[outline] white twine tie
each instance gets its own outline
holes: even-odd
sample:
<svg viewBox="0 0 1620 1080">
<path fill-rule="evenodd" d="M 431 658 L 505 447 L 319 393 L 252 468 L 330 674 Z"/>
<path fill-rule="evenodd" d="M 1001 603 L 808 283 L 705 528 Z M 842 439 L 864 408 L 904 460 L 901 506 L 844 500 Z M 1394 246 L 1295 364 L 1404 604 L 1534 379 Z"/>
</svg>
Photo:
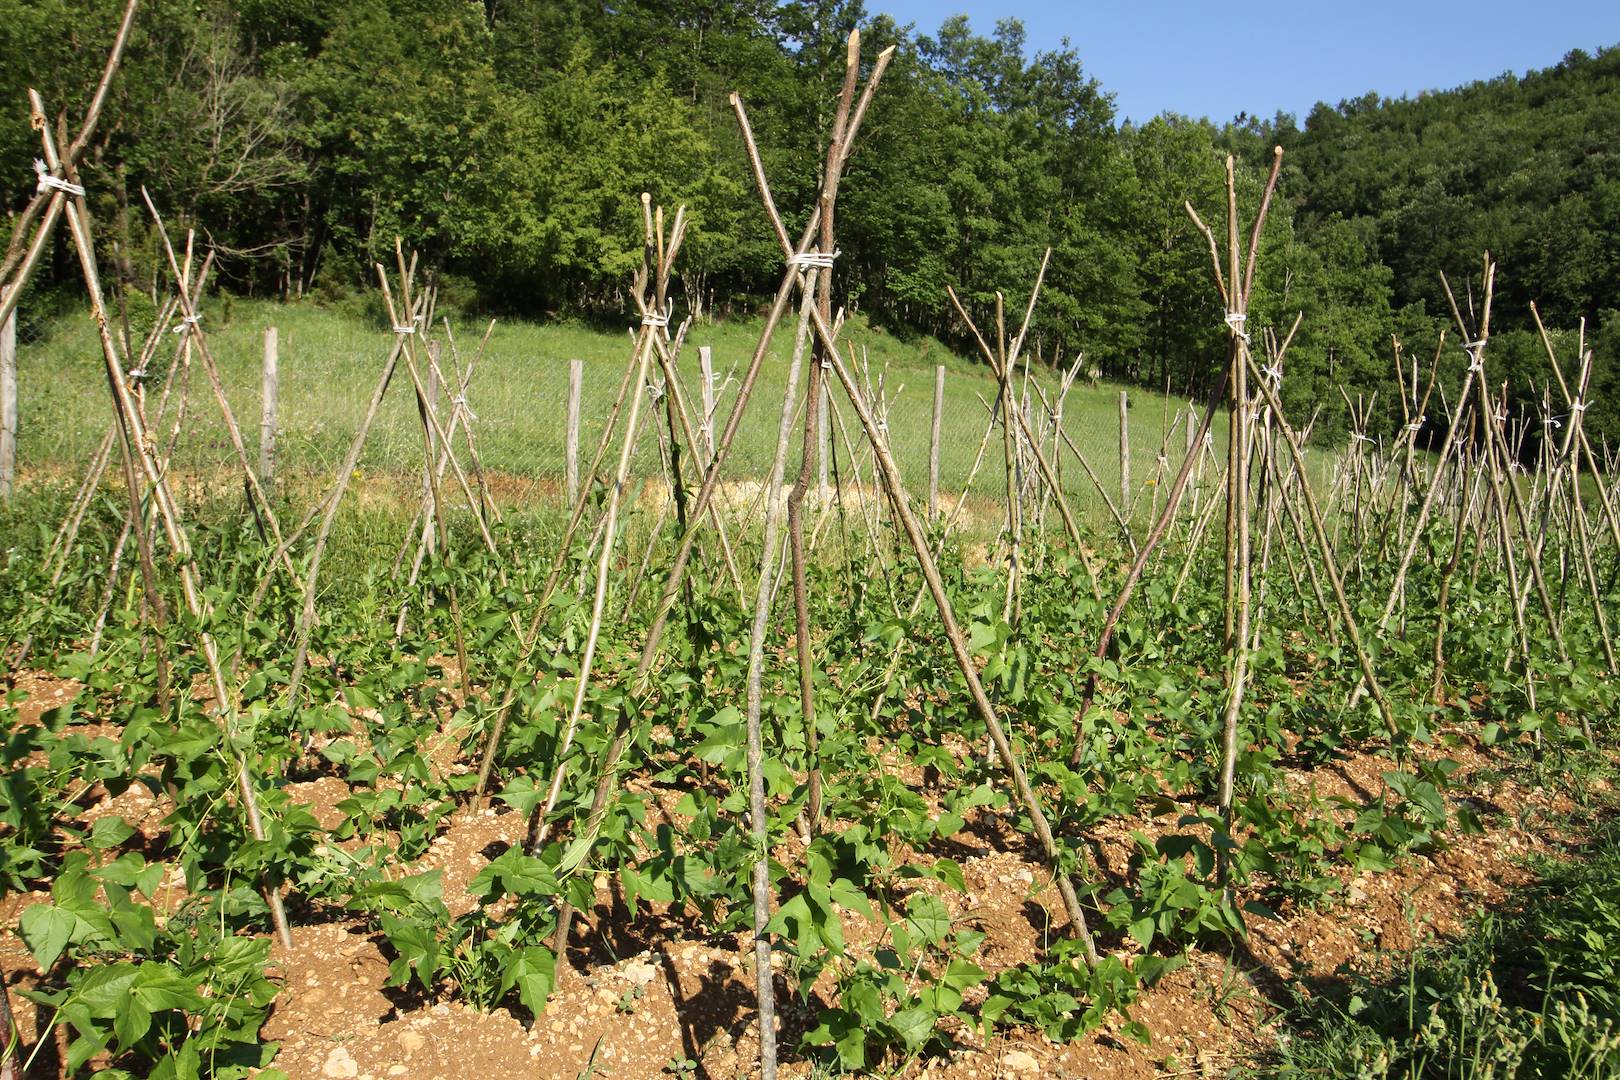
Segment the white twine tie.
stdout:
<svg viewBox="0 0 1620 1080">
<path fill-rule="evenodd" d="M 171 331 L 176 334 L 183 334 L 188 327 L 193 328 L 199 325 L 202 317 L 200 313 L 183 316 L 179 324 Z"/>
<path fill-rule="evenodd" d="M 789 265 L 803 270 L 818 269 L 832 269 L 835 260 L 841 252 L 824 253 L 817 251 L 807 251 L 799 253 L 795 253 L 788 258 Z"/>
<path fill-rule="evenodd" d="M 655 404 L 663 399 L 665 393 L 665 385 L 661 382 L 655 383 L 650 381 L 646 384 L 645 389 L 651 400 Z"/>
<path fill-rule="evenodd" d="M 138 367 L 129 370 L 126 374 L 129 381 L 134 382 L 142 380 L 146 377 L 146 372 L 144 368 Z"/>
<path fill-rule="evenodd" d="M 1224 319 L 1224 323 L 1232 333 L 1246 344 L 1250 342 L 1249 334 L 1244 330 L 1246 319 L 1246 313 L 1238 311 L 1226 311 Z"/>
<path fill-rule="evenodd" d="M 66 194 L 81 197 L 86 194 L 84 186 L 71 183 L 64 179 L 52 175 L 46 163 L 39 159 L 34 159 L 34 166 L 38 179 L 36 191 L 41 194 L 54 190 L 60 191 Z"/>
<path fill-rule="evenodd" d="M 1263 374 L 1270 379 L 1275 387 L 1280 388 L 1283 377 L 1283 373 L 1279 365 L 1272 365 L 1262 369 Z"/>
<path fill-rule="evenodd" d="M 417 327 L 414 322 L 410 324 L 395 324 L 393 327 L 393 332 L 399 335 L 414 335 L 417 331 Z"/>
<path fill-rule="evenodd" d="M 1422 415 L 1415 420 L 1409 423 L 1405 426 L 1405 430 L 1412 432 L 1417 432 L 1421 430 L 1427 420 L 1426 415 Z"/>
<path fill-rule="evenodd" d="M 1470 372 L 1483 374 L 1483 359 L 1479 352 L 1486 343 L 1486 339 L 1481 339 L 1469 342 L 1464 342 L 1462 346 L 1469 356 L 1471 361 L 1469 369 Z"/>
<path fill-rule="evenodd" d="M 641 323 L 644 327 L 661 328 L 667 327 L 669 319 L 668 314 L 662 314 L 655 312 L 650 312 L 643 315 Z"/>
<path fill-rule="evenodd" d="M 477 414 L 470 408 L 464 395 L 458 395 L 452 399 L 452 404 L 461 408 L 470 420 L 478 420 Z"/>
<path fill-rule="evenodd" d="M 1570 406 L 1572 414 L 1582 414 L 1588 407 L 1590 403 L 1586 401 L 1576 401 Z"/>
</svg>

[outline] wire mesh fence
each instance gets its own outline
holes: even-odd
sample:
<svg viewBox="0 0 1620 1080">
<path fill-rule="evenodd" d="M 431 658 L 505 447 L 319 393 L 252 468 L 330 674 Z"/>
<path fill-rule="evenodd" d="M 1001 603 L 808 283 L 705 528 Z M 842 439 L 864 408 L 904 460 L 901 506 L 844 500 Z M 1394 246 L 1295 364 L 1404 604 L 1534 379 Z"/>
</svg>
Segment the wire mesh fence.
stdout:
<svg viewBox="0 0 1620 1080">
<path fill-rule="evenodd" d="M 444 382 L 430 388 L 444 417 L 466 378 L 465 400 L 485 473 L 495 498 L 519 502 L 563 497 L 569 468 L 571 368 L 579 368 L 575 468 L 584 475 L 608 423 L 632 341 L 582 328 L 497 324 L 433 329 Z M 251 445 L 260 428 L 266 329 L 275 327 L 278 382 L 274 451 L 278 484 L 315 488 L 343 462 L 393 344 L 389 330 L 316 309 L 240 303 L 207 313 L 204 324 L 227 398 Z M 1077 517 L 1098 528 L 1151 513 L 1187 447 L 1194 409 L 1186 400 L 1105 384 L 1051 368 L 1020 369 L 1010 391 L 1029 435 L 1038 443 Z M 950 505 L 965 491 L 984 517 L 1007 500 L 1008 459 L 996 414 L 999 386 L 988 371 L 940 349 L 898 344 L 881 334 L 867 347 L 855 333 L 853 366 L 913 497 L 926 498 L 935 468 L 940 501 Z M 103 367 L 89 320 L 24 320 L 18 336 L 18 462 L 22 478 L 74 473 L 90 458 L 111 422 Z M 168 436 L 179 426 L 170 467 L 180 473 L 229 476 L 235 451 L 199 365 L 188 366 L 178 336 L 141 378 L 152 430 Z M 694 325 L 677 357 L 682 395 L 700 444 L 711 444 L 731 412 L 757 342 L 757 323 Z M 723 476 L 741 492 L 756 491 L 770 460 L 792 336 L 779 331 L 765 358 Z M 423 431 L 410 381 L 401 372 L 389 387 L 358 464 L 362 479 L 411 485 L 422 473 Z M 822 450 L 817 482 L 832 487 L 871 490 L 876 481 L 870 448 L 840 388 L 832 388 L 819 437 Z M 663 376 L 656 373 L 647 386 L 633 474 L 642 481 L 668 477 L 671 441 Z M 1042 498 L 1031 449 L 1015 451 L 1011 472 L 1025 496 Z M 695 485 L 705 446 L 681 447 L 683 478 Z"/>
</svg>

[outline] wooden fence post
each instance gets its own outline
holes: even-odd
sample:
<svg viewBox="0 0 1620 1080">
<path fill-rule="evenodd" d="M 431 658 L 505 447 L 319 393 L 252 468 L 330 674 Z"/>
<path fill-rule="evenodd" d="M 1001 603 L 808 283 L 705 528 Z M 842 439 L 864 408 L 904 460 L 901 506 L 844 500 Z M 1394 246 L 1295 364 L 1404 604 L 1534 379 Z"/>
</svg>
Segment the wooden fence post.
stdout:
<svg viewBox="0 0 1620 1080">
<path fill-rule="evenodd" d="M 569 390 L 568 394 L 565 439 L 565 491 L 568 504 L 572 506 L 577 501 L 579 490 L 578 461 L 581 396 L 583 375 L 583 362 L 579 359 L 571 359 L 569 363 Z"/>
<path fill-rule="evenodd" d="M 1132 496 L 1128 411 L 1128 392 L 1122 389 L 1119 393 L 1119 444 L 1120 466 L 1120 511 L 1127 519 L 1130 517 Z"/>
<path fill-rule="evenodd" d="M 266 488 L 274 483 L 275 449 L 279 392 L 279 365 L 278 330 L 272 326 L 265 329 L 262 368 L 261 397 L 261 416 L 259 466 L 260 481 Z"/>
<path fill-rule="evenodd" d="M 824 497 L 829 488 L 829 464 L 831 445 L 830 418 L 831 410 L 830 379 L 822 379 L 820 391 L 821 397 L 818 415 L 818 432 L 819 491 Z"/>
<path fill-rule="evenodd" d="M 927 505 L 928 516 L 931 521 L 937 518 L 939 485 L 939 460 L 941 437 L 945 367 L 937 364 L 935 376 L 929 458 L 928 500 Z"/>
<path fill-rule="evenodd" d="M 16 312 L 14 308 L 0 327 L 0 498 L 9 499 L 15 482 L 16 454 L 16 440 L 18 416 L 16 357 Z"/>
<path fill-rule="evenodd" d="M 703 413 L 700 428 L 704 456 L 703 465 L 706 470 L 714 455 L 714 435 L 712 426 L 716 403 L 712 356 L 712 349 L 709 345 L 699 346 L 701 385 L 700 390 Z"/>
</svg>

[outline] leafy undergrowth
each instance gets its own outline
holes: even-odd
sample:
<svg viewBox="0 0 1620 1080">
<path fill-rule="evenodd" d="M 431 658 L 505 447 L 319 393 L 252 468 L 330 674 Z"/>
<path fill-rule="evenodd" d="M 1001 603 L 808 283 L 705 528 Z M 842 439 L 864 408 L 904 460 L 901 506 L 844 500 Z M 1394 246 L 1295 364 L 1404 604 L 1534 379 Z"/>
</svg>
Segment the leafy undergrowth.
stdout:
<svg viewBox="0 0 1620 1080">
<path fill-rule="evenodd" d="M 1509 1080 L 1515 1078 L 1590 1080 L 1620 1076 L 1620 824 L 1609 822 L 1587 844 L 1559 859 L 1538 859 L 1533 867 L 1538 877 L 1500 911 L 1482 912 L 1459 940 L 1413 949 L 1396 969 L 1376 978 L 1362 974 L 1324 992 L 1307 993 L 1300 987 L 1273 1059 L 1255 1076 L 1397 1078 L 1455 1077 L 1459 1080 Z"/>
<path fill-rule="evenodd" d="M 0 595 L 0 630 L 13 643 L 32 638 L 38 664 L 80 690 L 47 710 L 18 692 L 0 708 L 0 887 L 20 901 L 21 933 L 39 972 L 26 997 L 40 1018 L 33 1047 L 65 1075 L 245 1077 L 276 1061 L 259 1033 L 279 990 L 269 963 L 267 887 L 284 897 L 295 931 L 340 924 L 376 943 L 396 996 L 541 1020 L 557 987 L 559 912 L 571 904 L 599 934 L 597 885 L 611 881 L 632 919 L 649 910 L 709 943 L 751 931 L 754 846 L 745 817 L 746 613 L 713 552 L 698 561 L 643 693 L 631 692 L 661 573 L 614 591 L 576 733 L 566 729 L 592 609 L 589 537 L 576 537 L 543 604 L 559 522 L 515 513 L 493 526 L 502 559 L 487 557 L 467 517 L 414 586 L 387 571 L 402 538 L 352 525 L 323 598 L 302 690 L 289 695 L 289 638 L 303 603 L 236 508 L 196 518 L 197 559 L 211 569 L 213 612 L 206 626 L 143 621 L 139 575 L 107 577 L 120 520 L 98 502 L 82 545 L 50 588 L 48 505 L 17 503 L 5 569 L 18 588 Z M 1444 705 L 1433 704 L 1430 626 L 1417 617 L 1377 647 L 1398 730 L 1392 736 L 1369 703 L 1346 706 L 1358 663 L 1303 590 L 1271 592 L 1240 717 L 1233 810 L 1217 813 L 1225 667 L 1222 562 L 1210 547 L 1151 568 L 1105 659 L 1092 656 L 1106 604 L 1090 597 L 1081 560 L 1033 535 L 1018 619 L 1005 618 L 1005 568 L 973 564 L 946 545 L 945 583 L 984 681 L 1052 823 L 1056 864 L 1072 876 L 1102 957 L 1090 968 L 1059 918 L 1027 955 L 990 957 L 961 858 L 987 814 L 1005 826 L 1004 850 L 1033 851 L 1030 818 L 1011 797 L 930 607 L 914 603 L 923 583 L 881 530 L 873 538 L 841 525 L 827 531 L 807 597 L 815 630 L 814 757 L 786 619 L 773 621 L 764 702 L 772 939 L 788 1000 L 815 1017 L 783 1035 L 794 1064 L 859 1073 L 898 1071 L 995 1034 L 1066 1041 L 1110 1027 L 1130 1043 L 1163 1037 L 1131 1012 L 1152 985 L 1195 959 L 1239 948 L 1277 910 L 1307 908 L 1336 895 L 1346 874 L 1385 874 L 1480 830 L 1482 813 L 1460 799 L 1458 755 L 1518 757 L 1536 739 L 1552 775 L 1587 743 L 1578 718 L 1614 715 L 1615 691 L 1597 659 L 1598 627 L 1573 605 L 1563 625 L 1569 664 L 1550 641 L 1531 642 L 1539 706 L 1500 663 L 1514 643 L 1513 595 L 1482 551 L 1475 576 L 1454 582 Z M 545 839 L 481 850 L 456 896 L 423 858 L 469 810 L 476 769 L 498 720 L 506 725 L 491 763 L 493 803 Z M 205 628 L 232 662 L 234 709 L 221 716 L 191 642 Z M 1391 569 L 1372 547 L 1348 585 L 1367 607 L 1389 591 Z M 627 748 L 599 816 L 589 812 L 615 734 Z M 164 808 L 155 823 L 98 807 L 134 791 Z M 246 761 L 266 832 L 255 838 L 241 808 L 239 760 Z M 1430 603 L 1440 581 L 1422 562 L 1406 584 L 1412 613 Z M 317 781 L 344 792 L 324 825 L 300 794 Z M 811 766 L 820 770 L 822 819 L 804 841 Z M 1316 784 L 1354 757 L 1365 773 L 1351 789 Z M 87 648 L 101 602 L 111 605 L 95 656 Z M 757 537 L 738 533 L 739 563 L 758 558 Z M 1097 703 L 1077 724 L 1077 704 L 1095 675 Z M 1111 596 L 1125 571 L 1117 561 L 1098 590 Z M 173 589 L 159 586 L 170 612 L 185 610 Z M 636 545 L 661 527 L 641 520 Z"/>
</svg>

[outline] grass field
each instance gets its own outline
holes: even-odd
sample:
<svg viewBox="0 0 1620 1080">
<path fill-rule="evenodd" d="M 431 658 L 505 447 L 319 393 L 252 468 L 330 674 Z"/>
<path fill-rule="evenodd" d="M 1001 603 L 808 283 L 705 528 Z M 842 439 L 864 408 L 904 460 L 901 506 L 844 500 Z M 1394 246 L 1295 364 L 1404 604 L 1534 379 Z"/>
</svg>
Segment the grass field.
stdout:
<svg viewBox="0 0 1620 1080">
<path fill-rule="evenodd" d="M 391 336 L 382 324 L 332 308 L 235 300 L 206 306 L 204 327 L 251 452 L 256 452 L 263 331 L 269 325 L 279 330 L 281 381 L 279 462 L 289 476 L 327 476 L 344 456 L 388 353 Z M 486 467 L 515 477 L 554 481 L 562 475 L 568 359 L 584 362 L 582 457 L 594 448 L 629 354 L 629 337 L 573 323 L 496 322 L 468 394 Z M 986 368 L 931 338 L 901 339 L 854 318 L 846 326 L 845 339 L 869 362 L 874 383 L 883 372 L 891 443 L 908 484 L 919 496 L 925 490 L 934 366 L 947 367 L 942 428 L 941 486 L 958 491 L 969 474 L 996 388 Z M 70 315 L 36 324 L 19 347 L 20 470 L 72 468 L 89 458 L 110 416 L 98 348 L 88 316 Z M 1113 496 L 1119 490 L 1118 386 L 1089 384 L 1082 376 L 1065 403 L 1065 428 Z M 757 476 L 768 462 L 792 339 L 791 326 L 776 337 L 729 470 L 738 477 Z M 387 397 L 360 464 L 366 473 L 411 473 L 420 465 L 420 433 L 408 382 L 402 370 Z M 758 319 L 694 325 L 680 360 L 690 396 L 698 399 L 698 345 L 712 346 L 717 376 L 736 373 L 719 398 L 722 420 L 762 327 Z M 1131 434 L 1137 513 L 1154 503 L 1151 486 L 1163 433 L 1188 402 L 1132 389 Z M 193 371 L 188 423 L 176 455 L 179 466 L 197 468 L 228 464 L 232 452 L 199 366 Z M 1099 523 L 1106 512 L 1090 480 L 1065 450 L 1064 481 L 1078 512 Z M 999 436 L 993 439 L 973 490 L 991 496 L 1004 490 Z M 486 323 L 455 324 L 455 340 L 464 361 L 475 353 Z M 847 406 L 839 412 L 852 445 L 861 445 L 858 423 Z M 637 462 L 642 470 L 656 469 L 657 451 L 647 436 Z M 166 370 L 180 339 L 174 337 L 154 367 Z M 872 477 L 865 453 L 856 458 L 864 480 Z M 1035 371 L 1050 393 L 1055 373 Z M 846 443 L 839 436 L 838 454 L 847 469 Z M 1184 437 L 1175 432 L 1172 461 Z"/>
</svg>

